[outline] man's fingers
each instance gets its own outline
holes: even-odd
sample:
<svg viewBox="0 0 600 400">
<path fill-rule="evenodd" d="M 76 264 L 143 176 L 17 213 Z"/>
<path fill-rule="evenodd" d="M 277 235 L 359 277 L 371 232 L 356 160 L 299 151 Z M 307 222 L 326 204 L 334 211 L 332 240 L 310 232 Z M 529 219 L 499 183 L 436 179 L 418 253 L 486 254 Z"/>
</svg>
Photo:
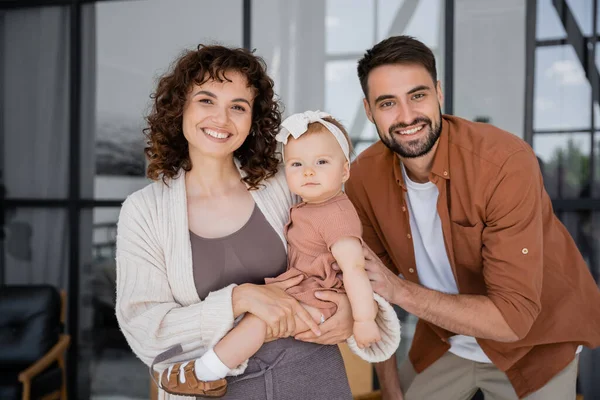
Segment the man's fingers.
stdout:
<svg viewBox="0 0 600 400">
<path fill-rule="evenodd" d="M 330 345 L 337 344 L 344 340 L 337 334 L 336 334 L 334 329 L 337 325 L 329 319 L 319 326 L 321 332 L 321 336 L 318 336 L 310 330 L 303 332 L 295 336 L 295 339 L 307 342 L 315 343 L 324 344 Z"/>
<path fill-rule="evenodd" d="M 310 342 L 317 342 L 321 344 L 336 344 L 340 342 L 339 338 L 335 334 L 331 332 L 337 324 L 329 319 L 319 326 L 321 334 L 317 335 L 310 330 L 295 336 L 295 339 Z"/>
<path fill-rule="evenodd" d="M 340 296 L 345 296 L 342 294 L 338 293 L 331 290 L 324 290 L 326 291 L 321 291 L 315 292 L 315 297 L 316 297 L 321 300 L 332 302 L 336 304 L 337 305 L 339 305 L 340 301 Z"/>
</svg>

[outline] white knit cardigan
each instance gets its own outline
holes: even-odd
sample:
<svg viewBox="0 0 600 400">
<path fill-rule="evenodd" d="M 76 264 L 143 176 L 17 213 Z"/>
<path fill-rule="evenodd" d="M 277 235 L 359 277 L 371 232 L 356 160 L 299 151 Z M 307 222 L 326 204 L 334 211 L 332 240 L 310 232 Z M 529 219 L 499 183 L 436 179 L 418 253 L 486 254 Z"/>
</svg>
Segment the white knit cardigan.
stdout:
<svg viewBox="0 0 600 400">
<path fill-rule="evenodd" d="M 188 225 L 185 174 L 182 170 L 178 177 L 169 180 L 167 185 L 160 181 L 149 185 L 129 196 L 123 204 L 118 223 L 116 260 L 117 268 L 117 284 L 116 315 L 122 331 L 134 353 L 149 366 L 157 355 L 178 344 L 182 346 L 182 352 L 168 363 L 198 358 L 217 343 L 234 325 L 232 305 L 232 291 L 234 284 L 210 293 L 203 301 L 199 298 L 194 281 L 192 255 Z M 256 204 L 287 247 L 284 235 L 284 226 L 288 221 L 290 207 L 297 202 L 297 197 L 289 191 L 282 167 L 275 176 L 263 182 L 264 187 L 250 191 Z M 386 359 L 395 351 L 400 339 L 400 329 L 397 317 L 389 304 L 379 297 L 380 311 L 377 319 L 382 331 L 383 341 L 367 352 L 382 353 L 371 361 Z M 247 360 L 232 371 L 231 375 L 242 374 L 247 365 Z M 362 354 L 351 337 L 348 342 L 352 349 Z"/>
</svg>

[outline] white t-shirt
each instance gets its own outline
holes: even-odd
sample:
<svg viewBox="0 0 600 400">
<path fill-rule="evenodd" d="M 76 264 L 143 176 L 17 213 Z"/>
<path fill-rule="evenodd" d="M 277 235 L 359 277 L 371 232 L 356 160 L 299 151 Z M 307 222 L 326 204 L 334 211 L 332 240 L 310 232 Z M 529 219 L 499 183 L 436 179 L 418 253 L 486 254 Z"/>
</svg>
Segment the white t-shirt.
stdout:
<svg viewBox="0 0 600 400">
<path fill-rule="evenodd" d="M 431 182 L 421 184 L 411 181 L 408 177 L 402 164 L 402 170 L 407 189 L 407 196 L 411 229 L 418 275 L 421 283 L 426 287 L 430 289 L 450 294 L 458 294 L 458 289 L 445 248 L 440 217 L 437 211 L 438 188 Z M 474 337 L 462 335 L 454 335 L 449 340 L 451 347 L 449 351 L 457 356 L 474 361 L 488 363 L 492 362 L 483 351 Z"/>
</svg>

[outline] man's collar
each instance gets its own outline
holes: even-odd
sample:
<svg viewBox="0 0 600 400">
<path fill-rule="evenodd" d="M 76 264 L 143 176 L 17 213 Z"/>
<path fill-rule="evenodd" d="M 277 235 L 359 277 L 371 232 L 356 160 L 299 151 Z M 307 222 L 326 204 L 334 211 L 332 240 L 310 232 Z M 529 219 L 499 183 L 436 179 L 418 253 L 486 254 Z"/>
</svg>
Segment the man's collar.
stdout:
<svg viewBox="0 0 600 400">
<path fill-rule="evenodd" d="M 445 179 L 450 179 L 449 158 L 449 123 L 442 115 L 441 124 L 441 132 L 440 136 L 438 140 L 438 145 L 434 156 L 430 178 L 431 178 L 433 174 Z"/>
</svg>

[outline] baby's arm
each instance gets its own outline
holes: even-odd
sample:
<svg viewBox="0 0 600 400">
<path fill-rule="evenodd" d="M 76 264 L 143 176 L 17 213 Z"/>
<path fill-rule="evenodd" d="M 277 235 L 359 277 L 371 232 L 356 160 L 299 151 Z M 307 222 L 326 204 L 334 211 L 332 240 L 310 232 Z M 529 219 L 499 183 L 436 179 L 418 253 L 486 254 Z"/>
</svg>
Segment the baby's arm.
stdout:
<svg viewBox="0 0 600 400">
<path fill-rule="evenodd" d="M 364 268 L 365 262 L 362 245 L 359 239 L 355 237 L 346 236 L 339 239 L 331 246 L 331 251 L 339 266 L 343 273 L 343 281 L 351 305 L 354 322 L 354 335 L 359 347 L 367 347 L 381 339 L 379 330 L 375 321 L 377 311 L 377 307 L 373 299 L 373 292 L 366 272 Z"/>
</svg>

